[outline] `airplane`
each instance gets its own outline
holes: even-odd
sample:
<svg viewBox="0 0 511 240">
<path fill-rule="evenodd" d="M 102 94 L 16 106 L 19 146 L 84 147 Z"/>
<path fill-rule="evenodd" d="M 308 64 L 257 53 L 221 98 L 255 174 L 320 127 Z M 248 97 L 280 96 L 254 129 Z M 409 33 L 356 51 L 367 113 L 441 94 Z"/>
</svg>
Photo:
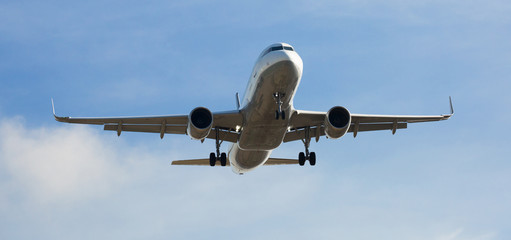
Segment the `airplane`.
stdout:
<svg viewBox="0 0 511 240">
<path fill-rule="evenodd" d="M 185 134 L 195 140 L 215 139 L 216 152 L 211 152 L 209 158 L 173 161 L 171 165 L 204 165 L 214 166 L 219 162 L 221 166 L 230 166 L 233 172 L 241 175 L 263 165 L 297 164 L 303 166 L 307 160 L 312 167 L 316 164 L 316 153 L 308 151 L 313 137 L 317 143 L 322 136 L 331 139 L 338 139 L 350 131 L 355 138 L 359 132 L 389 130 L 394 134 L 399 129 L 406 129 L 408 123 L 429 122 L 449 119 L 454 113 L 451 99 L 449 96 L 450 114 L 438 115 L 385 115 L 355 114 L 341 106 L 334 106 L 326 112 L 298 110 L 293 107 L 293 98 L 301 80 L 303 69 L 302 59 L 291 45 L 284 43 L 275 43 L 265 48 L 258 57 L 252 72 L 242 102 L 236 92 L 236 111 L 212 112 L 206 107 L 196 107 L 187 115 L 87 118 L 61 117 L 56 115 L 52 98 L 53 115 L 57 121 L 70 123 L 104 125 L 104 130 L 116 131 L 118 136 L 123 132 L 140 132 L 159 133 L 161 139 L 166 134 Z M 271 158 L 271 152 L 283 143 L 302 140 L 306 151 L 298 153 L 298 159 Z M 219 149 L 224 140 L 231 143 L 228 155 Z"/>
</svg>

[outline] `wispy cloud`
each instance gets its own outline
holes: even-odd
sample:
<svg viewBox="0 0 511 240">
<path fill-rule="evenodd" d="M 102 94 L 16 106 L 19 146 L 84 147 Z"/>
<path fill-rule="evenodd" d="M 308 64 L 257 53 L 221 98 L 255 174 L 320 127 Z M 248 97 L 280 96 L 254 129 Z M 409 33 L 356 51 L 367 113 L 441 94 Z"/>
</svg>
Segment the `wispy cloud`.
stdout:
<svg viewBox="0 0 511 240">
<path fill-rule="evenodd" d="M 123 165 L 118 163 L 119 156 L 111 146 L 85 127 L 81 126 L 58 128 L 49 128 L 27 129 L 22 124 L 23 118 L 14 118 L 1 121 L 0 126 L 0 152 L 2 169 L 9 179 L 8 184 L 12 193 L 20 193 L 31 201 L 41 203 L 62 202 L 84 200 L 108 193 L 126 180 L 126 173 Z"/>
<path fill-rule="evenodd" d="M 463 231 L 463 229 L 462 228 L 458 228 L 452 232 L 445 235 L 443 235 L 437 238 L 439 240 L 454 240 L 458 239 L 458 235 L 459 237 Z"/>
<path fill-rule="evenodd" d="M 220 237 L 236 228 L 237 234 L 252 230 L 251 226 L 266 226 L 267 231 L 252 234 L 253 239 L 274 236 L 298 238 L 318 236 L 318 228 L 324 238 L 357 236 L 362 239 L 371 239 L 379 235 L 381 239 L 391 239 L 398 235 L 422 239 L 454 240 L 463 239 L 484 240 L 495 239 L 496 233 L 465 231 L 474 225 L 462 221 L 468 216 L 488 216 L 482 212 L 467 214 L 467 208 L 486 204 L 485 198 L 476 198 L 457 204 L 469 192 L 457 190 L 460 196 L 450 192 L 461 185 L 472 184 L 471 191 L 481 191 L 481 186 L 466 182 L 473 178 L 455 175 L 459 165 L 455 160 L 408 163 L 407 157 L 414 155 L 429 158 L 428 150 L 411 149 L 406 153 L 400 152 L 393 162 L 385 157 L 369 163 L 342 162 L 338 164 L 323 151 L 324 163 L 314 168 L 264 167 L 251 174 L 236 176 L 227 168 L 170 167 L 169 159 L 188 157 L 196 150 L 194 144 L 166 139 L 161 143 L 170 144 L 163 152 L 156 147 L 135 146 L 101 133 L 100 129 L 84 126 L 26 127 L 23 117 L 0 119 L 0 212 L 9 227 L 27 223 L 31 231 L 22 233 L 1 227 L 7 237 L 32 237 L 36 235 L 53 238 L 60 234 L 77 239 L 88 238 L 82 225 L 92 234 L 123 238 L 127 233 L 119 229 L 131 228 L 128 234 L 143 237 L 157 238 L 200 236 L 212 230 L 210 237 Z M 301 229 L 296 228 L 305 218 L 309 227 Z M 352 143 L 329 141 L 325 145 Z M 442 154 L 460 150 L 441 149 Z M 192 226 L 202 226 L 203 231 L 198 232 Z M 492 182 L 480 176 L 478 182 Z M 280 153 L 291 154 L 285 146 Z M 428 213 L 419 211 L 419 208 L 430 209 Z M 90 222 L 90 218 L 99 218 L 99 222 Z M 465 169 L 464 175 L 476 174 Z M 456 225 L 465 227 L 459 228 L 448 228 Z M 327 167 L 337 166 L 335 170 Z M 431 223 L 440 221 L 441 225 Z"/>
<path fill-rule="evenodd" d="M 433 239 L 440 240 L 485 240 L 498 239 L 497 235 L 496 234 L 492 232 L 479 234 L 473 234 L 467 233 L 467 231 L 463 228 L 458 228 L 449 233 L 443 234 Z"/>
<path fill-rule="evenodd" d="M 194 152 L 193 148 L 183 144 L 172 146 L 166 151 L 154 151 L 130 145 L 98 133 L 98 129 L 86 126 L 72 126 L 27 128 L 22 117 L 0 119 L 0 210 L 3 220 L 18 226 L 21 219 L 31 225 L 29 232 L 19 232 L 1 227 L 3 234 L 9 237 L 24 236 L 32 237 L 38 234 L 50 237 L 58 233 L 84 239 L 83 228 L 76 228 L 82 224 L 94 229 L 97 235 L 111 234 L 119 229 L 104 228 L 106 219 L 111 219 L 113 225 L 124 223 L 140 230 L 134 232 L 140 236 L 160 237 L 185 235 L 195 232 L 190 226 L 199 225 L 207 229 L 226 229 L 231 226 L 244 227 L 250 223 L 262 221 L 275 215 L 285 214 L 300 206 L 301 202 L 311 198 L 318 180 L 315 174 L 304 174 L 299 179 L 291 177 L 279 178 L 281 167 L 260 169 L 258 175 L 246 175 L 242 177 L 234 174 L 227 168 L 203 168 L 171 167 L 169 163 L 179 148 L 180 154 Z M 103 220 L 95 224 L 85 219 L 98 215 Z M 71 220 L 78 216 L 84 220 Z M 290 170 L 298 174 L 300 169 Z M 151 225 L 143 224 L 148 222 L 156 222 Z M 218 221 L 220 215 L 225 221 Z M 128 236 L 120 233 L 117 237 Z"/>
</svg>

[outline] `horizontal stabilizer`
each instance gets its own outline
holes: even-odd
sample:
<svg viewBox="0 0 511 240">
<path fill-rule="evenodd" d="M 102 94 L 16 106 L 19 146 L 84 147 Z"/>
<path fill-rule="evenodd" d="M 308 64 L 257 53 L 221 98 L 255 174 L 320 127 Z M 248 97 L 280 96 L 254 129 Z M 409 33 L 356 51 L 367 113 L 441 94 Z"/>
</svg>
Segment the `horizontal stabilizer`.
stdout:
<svg viewBox="0 0 511 240">
<path fill-rule="evenodd" d="M 188 165 L 205 166 L 209 166 L 209 158 L 205 159 L 198 159 L 184 160 L 180 160 L 172 161 L 171 165 Z M 227 162 L 227 165 L 229 165 L 229 162 Z"/>
<path fill-rule="evenodd" d="M 210 166 L 209 162 L 209 158 L 205 159 L 198 159 L 184 160 L 180 160 L 172 161 L 171 165 L 180 165 L 201 166 Z M 264 165 L 289 165 L 298 164 L 298 160 L 294 159 L 273 158 L 269 158 L 265 163 Z M 231 166 L 228 160 L 227 162 L 227 166 Z M 219 165 L 219 162 L 216 163 Z"/>
<path fill-rule="evenodd" d="M 274 158 L 269 158 L 265 163 L 264 165 L 287 165 L 298 164 L 298 160 L 296 159 L 292 159 Z"/>
</svg>

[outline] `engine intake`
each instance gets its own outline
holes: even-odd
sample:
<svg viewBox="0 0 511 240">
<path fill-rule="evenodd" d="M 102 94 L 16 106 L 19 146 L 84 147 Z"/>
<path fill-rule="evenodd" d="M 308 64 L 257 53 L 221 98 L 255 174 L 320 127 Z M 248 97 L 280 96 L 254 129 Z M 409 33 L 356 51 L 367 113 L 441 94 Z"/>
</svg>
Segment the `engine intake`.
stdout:
<svg viewBox="0 0 511 240">
<path fill-rule="evenodd" d="M 206 108 L 202 107 L 197 107 L 191 111 L 188 117 L 187 134 L 193 139 L 197 140 L 201 140 L 207 137 L 212 128 L 213 122 L 213 116 L 210 110 Z"/>
<path fill-rule="evenodd" d="M 351 115 L 349 111 L 345 108 L 340 106 L 337 106 L 330 109 L 327 113 L 325 119 L 325 133 L 328 138 L 336 139 L 341 137 L 347 133 L 349 129 L 351 122 Z"/>
</svg>

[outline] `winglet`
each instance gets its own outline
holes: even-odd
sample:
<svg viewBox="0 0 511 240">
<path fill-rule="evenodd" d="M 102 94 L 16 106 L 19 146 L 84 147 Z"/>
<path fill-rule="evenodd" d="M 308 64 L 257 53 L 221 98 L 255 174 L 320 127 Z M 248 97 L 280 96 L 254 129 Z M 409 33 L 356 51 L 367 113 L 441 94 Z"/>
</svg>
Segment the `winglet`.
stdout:
<svg viewBox="0 0 511 240">
<path fill-rule="evenodd" d="M 52 108 L 54 117 L 55 115 L 56 117 L 55 111 L 53 98 L 51 98 Z"/>
<path fill-rule="evenodd" d="M 450 115 L 453 115 L 454 113 L 454 111 L 452 101 L 451 96 L 449 96 L 450 108 L 451 112 Z"/>
<path fill-rule="evenodd" d="M 51 98 L 52 106 L 53 115 L 56 121 L 63 122 L 67 122 L 66 120 L 70 118 L 68 117 L 60 117 L 56 115 L 55 111 L 53 98 Z"/>
<path fill-rule="evenodd" d="M 450 118 L 450 117 L 454 115 L 454 110 L 452 102 L 452 100 L 451 96 L 449 96 L 450 112 L 450 114 L 441 115 L 443 116 L 442 120 L 446 120 Z"/>
</svg>

